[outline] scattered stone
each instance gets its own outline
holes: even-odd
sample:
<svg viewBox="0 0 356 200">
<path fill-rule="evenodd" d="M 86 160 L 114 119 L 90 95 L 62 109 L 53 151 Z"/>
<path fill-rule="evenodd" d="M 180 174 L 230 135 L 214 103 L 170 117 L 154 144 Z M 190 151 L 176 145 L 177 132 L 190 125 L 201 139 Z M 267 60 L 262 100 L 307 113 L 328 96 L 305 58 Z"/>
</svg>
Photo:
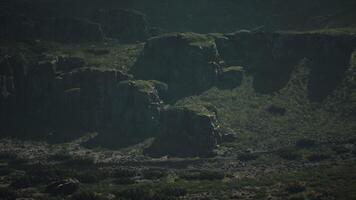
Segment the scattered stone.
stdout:
<svg viewBox="0 0 356 200">
<path fill-rule="evenodd" d="M 161 114 L 161 125 L 159 134 L 150 148 L 146 149 L 146 153 L 154 157 L 158 157 L 167 155 L 183 157 L 198 156 L 211 156 L 212 151 L 221 140 L 219 124 L 218 124 L 215 113 L 212 112 L 203 106 L 197 105 L 184 105 L 182 106 L 171 106 L 164 109 Z"/>
<path fill-rule="evenodd" d="M 71 178 L 67 178 L 69 179 L 65 179 L 58 181 L 56 181 L 50 184 L 46 187 L 46 192 L 51 194 L 54 195 L 69 195 L 75 193 L 79 188 L 79 181 L 75 179 Z"/>
</svg>

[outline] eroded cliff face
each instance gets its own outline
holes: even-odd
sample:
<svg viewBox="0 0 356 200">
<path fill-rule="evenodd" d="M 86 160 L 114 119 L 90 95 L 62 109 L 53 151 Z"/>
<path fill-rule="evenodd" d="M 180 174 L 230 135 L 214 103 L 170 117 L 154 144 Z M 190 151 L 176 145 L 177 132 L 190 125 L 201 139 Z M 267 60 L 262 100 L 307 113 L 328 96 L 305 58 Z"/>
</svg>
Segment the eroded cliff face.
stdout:
<svg viewBox="0 0 356 200">
<path fill-rule="evenodd" d="M 257 92 L 270 94 L 284 87 L 290 78 L 291 73 L 293 69 L 302 59 L 307 58 L 313 63 L 310 76 L 309 91 L 309 96 L 311 100 L 320 102 L 333 92 L 341 82 L 349 65 L 350 58 L 356 44 L 356 37 L 349 35 L 333 35 L 313 33 L 257 33 L 243 31 L 222 36 L 215 38 L 220 55 L 227 65 L 232 65 L 243 66 L 246 71 L 254 76 L 254 87 Z"/>
<path fill-rule="evenodd" d="M 1 96 L 0 101 L 2 126 L 1 131 L 7 134 L 52 139 L 58 141 L 81 136 L 80 132 L 95 131 L 100 133 L 97 137 L 88 142 L 88 146 L 101 146 L 116 148 L 141 142 L 152 137 L 156 138 L 146 153 L 153 156 L 173 155 L 182 156 L 210 155 L 221 139 L 222 134 L 216 110 L 190 101 L 180 101 L 184 98 L 188 99 L 192 96 L 200 96 L 212 88 L 231 91 L 240 88 L 246 78 L 253 79 L 252 88 L 256 93 L 273 97 L 283 94 L 287 98 L 301 98 L 306 102 L 312 102 L 321 106 L 342 116 L 354 116 L 354 77 L 356 37 L 352 35 L 336 35 L 317 33 L 272 33 L 242 31 L 230 34 L 212 34 L 178 33 L 166 34 L 149 39 L 134 65 L 129 71 L 133 75 L 114 69 L 89 66 L 84 59 L 72 57 L 40 56 L 31 58 L 27 55 L 3 53 L 1 64 Z M 304 75 L 303 90 L 299 88 L 300 81 L 294 80 L 300 66 L 309 72 Z M 281 112 L 279 107 L 271 107 L 271 112 Z"/>
</svg>

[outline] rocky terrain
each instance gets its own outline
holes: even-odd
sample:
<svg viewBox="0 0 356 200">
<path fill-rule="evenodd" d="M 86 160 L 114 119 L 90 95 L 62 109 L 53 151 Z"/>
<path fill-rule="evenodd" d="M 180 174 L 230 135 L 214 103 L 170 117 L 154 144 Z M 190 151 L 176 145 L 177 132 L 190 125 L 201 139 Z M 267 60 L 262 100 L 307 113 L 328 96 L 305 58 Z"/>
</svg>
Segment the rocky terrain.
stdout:
<svg viewBox="0 0 356 200">
<path fill-rule="evenodd" d="M 191 9 L 190 3 L 185 4 L 193 19 L 187 24 L 174 12 L 157 17 L 153 11 L 175 5 L 173 1 L 149 5 L 143 2 L 108 1 L 104 5 L 92 0 L 74 16 L 78 3 L 61 12 L 62 6 L 69 2 L 34 1 L 5 1 L 1 4 L 0 37 L 0 199 L 8 200 L 17 199 L 134 199 L 310 199 L 314 200 L 355 199 L 356 159 L 356 33 L 352 19 L 352 1 L 335 5 L 327 1 L 324 9 L 312 14 L 311 8 L 320 4 L 299 3 L 306 8 L 309 14 L 293 20 L 299 11 L 290 16 L 281 11 L 277 17 L 270 14 L 272 7 L 256 1 L 259 8 L 272 18 L 261 20 L 260 15 L 254 15 L 249 22 L 233 21 L 214 13 L 212 24 L 219 20 L 225 28 L 203 26 L 205 18 L 194 17 L 204 14 Z M 252 6 L 243 0 L 233 6 L 246 9 Z M 306 16 L 313 20 L 313 25 L 300 27 Z M 208 1 L 201 12 L 211 8 L 221 4 Z M 274 9 L 287 6 L 275 0 Z M 254 29 L 257 23 L 262 23 L 267 27 Z M 170 25 L 172 19 L 180 19 L 175 26 Z M 282 18 L 290 22 L 288 26 L 281 22 Z M 319 14 L 323 17 L 322 22 L 318 21 Z"/>
</svg>

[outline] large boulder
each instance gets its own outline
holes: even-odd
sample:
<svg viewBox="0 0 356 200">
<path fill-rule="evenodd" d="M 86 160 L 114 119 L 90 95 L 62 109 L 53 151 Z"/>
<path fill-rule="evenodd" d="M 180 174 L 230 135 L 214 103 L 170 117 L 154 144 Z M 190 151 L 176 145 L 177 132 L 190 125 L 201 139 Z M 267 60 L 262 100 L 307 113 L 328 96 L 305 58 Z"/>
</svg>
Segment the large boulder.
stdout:
<svg viewBox="0 0 356 200">
<path fill-rule="evenodd" d="M 162 102 L 158 96 L 158 92 L 153 83 L 149 81 L 133 80 L 135 81 L 128 81 L 120 82 L 116 87 L 114 91 L 113 98 L 113 125 L 115 130 L 118 130 L 119 134 L 126 135 L 142 137 L 152 136 L 155 134 L 159 121 L 159 113 Z"/>
<path fill-rule="evenodd" d="M 146 150 L 146 153 L 154 157 L 156 157 L 168 155 L 181 157 L 200 156 L 208 156 L 212 155 L 212 151 L 221 140 L 219 123 L 218 123 L 216 114 L 211 107 L 207 107 L 200 105 L 188 104 L 186 105 L 182 105 L 170 106 L 164 109 L 161 114 L 160 127 L 159 134 L 151 147 Z"/>
<path fill-rule="evenodd" d="M 172 33 L 151 38 L 146 43 L 142 54 L 133 68 L 132 67 L 131 73 L 137 78 L 147 80 L 158 80 L 168 84 L 168 92 L 169 100 L 175 100 L 182 97 L 199 93 L 211 87 L 216 83 L 218 75 L 220 69 L 219 64 L 219 58 L 217 49 L 214 40 L 208 36 L 194 33 Z"/>
<path fill-rule="evenodd" d="M 94 17 L 94 21 L 95 21 L 101 24 L 104 31 L 107 36 L 118 39 L 122 41 L 128 42 L 145 41 L 149 36 L 149 28 L 146 19 L 145 15 L 137 11 L 133 10 L 115 9 L 111 10 L 99 10 Z"/>
<path fill-rule="evenodd" d="M 56 125 L 59 130 L 62 127 L 80 130 L 87 130 L 103 129 L 111 125 L 111 104 L 113 87 L 119 82 L 131 78 L 128 75 L 120 71 L 113 69 L 87 68 L 80 68 L 56 77 L 56 88 L 58 96 L 55 106 L 58 108 L 55 112 L 57 116 L 53 116 L 58 119 Z"/>
<path fill-rule="evenodd" d="M 121 145 L 128 145 L 133 144 L 156 135 L 158 131 L 160 115 L 160 110 L 162 106 L 162 102 L 158 94 L 155 83 L 151 81 L 133 80 L 129 80 L 118 83 L 113 89 L 112 100 L 112 131 L 103 132 L 98 136 L 88 143 L 91 146 L 99 145 L 114 148 L 121 147 Z"/>
</svg>

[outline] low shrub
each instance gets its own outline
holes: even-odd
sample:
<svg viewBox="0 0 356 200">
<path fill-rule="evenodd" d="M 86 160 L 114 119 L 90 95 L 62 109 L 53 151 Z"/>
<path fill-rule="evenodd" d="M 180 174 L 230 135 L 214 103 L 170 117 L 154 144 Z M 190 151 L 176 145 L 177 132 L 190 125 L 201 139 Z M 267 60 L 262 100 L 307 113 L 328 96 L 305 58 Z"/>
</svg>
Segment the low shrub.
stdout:
<svg viewBox="0 0 356 200">
<path fill-rule="evenodd" d="M 331 157 L 331 156 L 326 154 L 320 153 L 315 153 L 313 154 L 312 154 L 308 156 L 307 155 L 307 160 L 311 161 L 312 162 L 319 162 L 327 159 Z"/>
<path fill-rule="evenodd" d="M 299 148 L 310 148 L 316 146 L 316 144 L 317 144 L 315 140 L 303 138 L 304 139 L 300 139 L 296 142 L 296 146 Z"/>
<path fill-rule="evenodd" d="M 69 200 L 102 200 L 103 198 L 98 194 L 94 192 L 86 191 L 82 191 L 78 192 L 72 195 L 71 199 Z"/>
<path fill-rule="evenodd" d="M 181 174 L 180 177 L 187 180 L 220 180 L 224 178 L 225 176 L 225 174 L 224 173 L 220 171 L 204 170 L 202 171 L 186 171 Z"/>
<path fill-rule="evenodd" d="M 3 200 L 16 200 L 17 198 L 17 196 L 16 191 L 11 188 L 7 187 L 3 188 L 0 188 L 0 199 Z"/>
</svg>

